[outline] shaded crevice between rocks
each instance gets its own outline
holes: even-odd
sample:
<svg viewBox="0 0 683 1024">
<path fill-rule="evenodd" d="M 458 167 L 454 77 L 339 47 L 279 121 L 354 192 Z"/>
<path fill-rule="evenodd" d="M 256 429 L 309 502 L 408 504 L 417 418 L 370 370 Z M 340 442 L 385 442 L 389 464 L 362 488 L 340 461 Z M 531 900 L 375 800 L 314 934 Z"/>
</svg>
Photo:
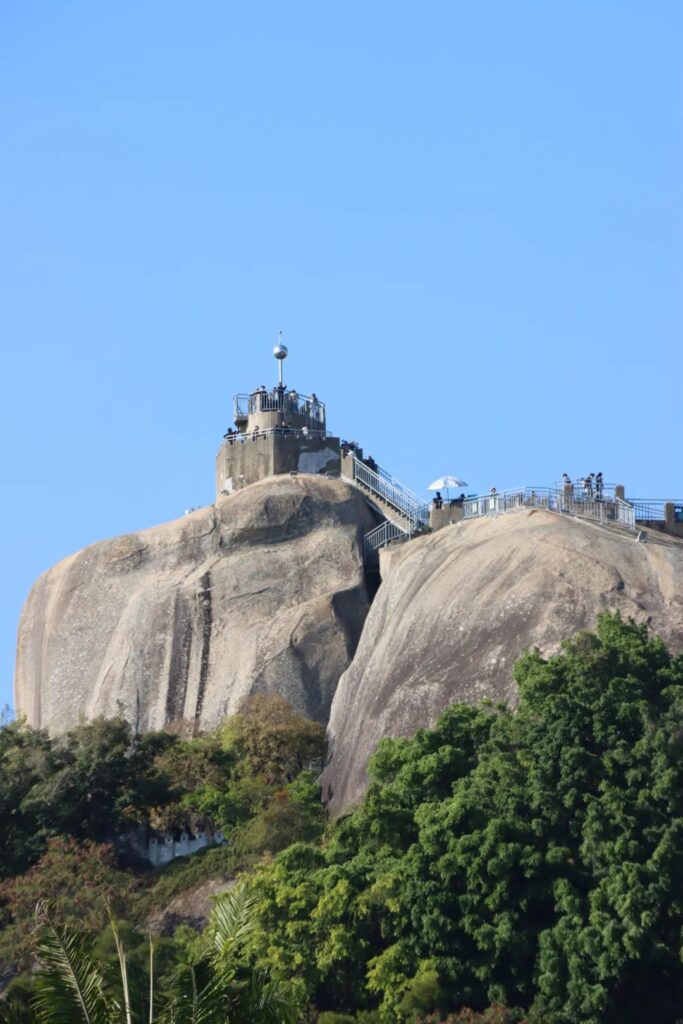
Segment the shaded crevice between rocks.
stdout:
<svg viewBox="0 0 683 1024">
<path fill-rule="evenodd" d="M 212 618 L 211 574 L 209 570 L 200 578 L 199 605 L 202 639 L 202 643 L 200 663 L 200 671 L 194 721 L 194 732 L 198 731 L 203 706 L 206 683 L 208 676 L 210 650 L 211 646 Z"/>
<path fill-rule="evenodd" d="M 188 684 L 190 661 L 190 654 L 193 636 L 191 616 L 186 600 L 182 595 L 176 595 L 174 607 L 172 641 L 165 715 L 167 723 L 183 717 Z"/>
</svg>

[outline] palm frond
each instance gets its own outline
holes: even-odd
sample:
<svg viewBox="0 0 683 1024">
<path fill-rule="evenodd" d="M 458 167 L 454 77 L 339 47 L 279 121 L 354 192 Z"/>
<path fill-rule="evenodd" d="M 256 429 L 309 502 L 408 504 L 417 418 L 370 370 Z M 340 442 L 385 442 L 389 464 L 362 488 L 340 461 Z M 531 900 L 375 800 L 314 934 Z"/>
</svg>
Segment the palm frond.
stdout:
<svg viewBox="0 0 683 1024">
<path fill-rule="evenodd" d="M 108 1005 L 103 993 L 103 976 L 91 954 L 91 942 L 69 929 L 57 927 L 51 919 L 48 906 L 44 904 L 38 907 L 37 916 L 44 930 L 38 948 L 39 969 L 36 975 L 37 992 L 34 1005 L 37 1020 L 46 1024 L 76 1024 L 79 1020 L 85 1024 L 111 1024 L 113 1005 Z"/>
<path fill-rule="evenodd" d="M 267 974 L 263 972 L 253 972 L 251 980 L 251 984 L 248 990 L 248 1003 L 244 1008 L 244 1020 L 259 1024 L 296 1024 L 299 1018 L 298 1007 L 285 987 L 278 982 L 268 978 Z"/>
<path fill-rule="evenodd" d="M 217 897 L 206 928 L 206 937 L 209 956 L 214 960 L 222 960 L 254 930 L 254 911 L 256 903 L 254 897 L 250 896 L 244 884 L 239 884 Z"/>
<path fill-rule="evenodd" d="M 154 1024 L 155 992 L 154 956 L 154 946 L 151 931 L 148 936 L 149 946 L 149 1024 Z"/>
<path fill-rule="evenodd" d="M 196 970 L 193 966 L 182 976 L 175 979 L 173 994 L 162 1010 L 159 1016 L 159 1024 L 215 1024 L 219 1021 L 227 1023 L 230 1019 L 226 1014 L 227 1004 L 223 988 L 211 978 L 205 985 L 201 984 Z"/>
<path fill-rule="evenodd" d="M 133 1024 L 130 995 L 130 990 L 128 982 L 127 962 L 117 922 L 109 909 L 109 916 L 113 935 L 116 947 L 122 988 L 126 1024 Z"/>
<path fill-rule="evenodd" d="M 0 1001 L 0 1024 L 32 1024 L 33 1017 L 30 1010 L 24 1003 L 11 997 L 6 1001 Z"/>
</svg>

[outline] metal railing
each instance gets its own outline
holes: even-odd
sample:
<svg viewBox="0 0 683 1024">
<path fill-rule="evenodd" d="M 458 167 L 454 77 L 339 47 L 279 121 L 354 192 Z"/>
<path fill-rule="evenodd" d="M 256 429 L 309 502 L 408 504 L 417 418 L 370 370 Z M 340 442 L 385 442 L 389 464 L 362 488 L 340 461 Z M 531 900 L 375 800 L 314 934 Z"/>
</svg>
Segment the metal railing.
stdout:
<svg viewBox="0 0 683 1024">
<path fill-rule="evenodd" d="M 234 417 L 236 421 L 245 419 L 248 415 L 260 412 L 281 412 L 286 415 L 302 416 L 315 423 L 325 424 L 325 404 L 315 396 L 300 395 L 295 391 L 276 388 L 270 391 L 258 390 L 250 394 L 238 394 L 234 396 Z"/>
<path fill-rule="evenodd" d="M 636 529 L 636 517 L 633 505 L 620 498 L 611 498 L 603 500 L 590 499 L 567 494 L 564 489 L 541 487 L 523 487 L 467 499 L 464 503 L 464 520 L 507 512 L 522 508 L 538 508 L 561 514 L 569 514 L 607 525 L 624 527 L 632 531 Z"/>
<path fill-rule="evenodd" d="M 526 502 L 526 489 L 522 487 L 486 495 L 465 499 L 463 503 L 463 518 L 467 519 L 505 512 L 524 506 Z"/>
<path fill-rule="evenodd" d="M 373 470 L 358 458 L 354 457 L 353 462 L 354 480 L 381 499 L 410 523 L 411 532 L 415 532 L 429 521 L 429 505 L 407 487 L 379 468 Z"/>
<path fill-rule="evenodd" d="M 576 500 L 592 499 L 603 500 L 614 500 L 616 497 L 616 489 L 617 485 L 612 483 L 607 483 L 600 485 L 596 485 L 595 481 L 588 478 L 577 478 L 570 483 L 572 490 L 572 497 Z M 565 490 L 565 485 L 563 481 L 554 481 L 552 487 L 560 492 Z"/>
<path fill-rule="evenodd" d="M 366 534 L 364 538 L 365 554 L 369 554 L 387 545 L 392 541 L 398 539 L 404 540 L 412 536 L 407 528 L 391 520 L 387 520 Z"/>
<path fill-rule="evenodd" d="M 683 499 L 633 499 L 630 503 L 634 508 L 636 520 L 645 522 L 650 521 L 666 521 L 666 504 L 673 504 L 674 506 L 683 507 Z"/>
<path fill-rule="evenodd" d="M 225 435 L 221 448 L 225 445 L 232 446 L 254 441 L 270 436 L 283 437 L 291 437 L 303 439 L 311 438 L 322 439 L 333 436 L 324 430 L 315 430 L 305 427 L 301 428 L 281 427 L 271 427 L 273 428 L 258 429 L 242 432 L 236 432 Z"/>
</svg>

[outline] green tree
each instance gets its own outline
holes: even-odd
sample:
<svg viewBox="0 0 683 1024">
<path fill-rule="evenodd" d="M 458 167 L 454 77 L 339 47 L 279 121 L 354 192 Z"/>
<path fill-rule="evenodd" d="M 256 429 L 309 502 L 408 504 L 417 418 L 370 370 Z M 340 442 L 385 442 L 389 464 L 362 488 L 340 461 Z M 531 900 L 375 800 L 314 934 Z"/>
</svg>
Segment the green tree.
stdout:
<svg viewBox="0 0 683 1024">
<path fill-rule="evenodd" d="M 33 787 L 55 770 L 51 741 L 45 731 L 31 729 L 21 721 L 4 723 L 0 729 L 0 879 L 16 874 L 35 861 L 44 848 L 47 832 L 45 825 L 24 802 Z"/>
<path fill-rule="evenodd" d="M 526 1008 L 531 1019 L 570 1024 L 636 1024 L 642 1020 L 668 1024 L 683 1014 L 683 967 L 680 954 L 683 923 L 683 667 L 646 628 L 605 613 L 594 632 L 580 634 L 548 661 L 531 651 L 514 668 L 521 701 L 515 713 L 500 707 L 450 708 L 433 729 L 420 731 L 412 740 L 384 741 L 370 766 L 371 784 L 363 806 L 331 828 L 322 849 L 295 845 L 257 873 L 253 881 L 261 924 L 250 941 L 253 957 L 296 979 L 300 990 L 321 1009 L 352 1011 L 377 1005 L 386 1022 L 412 1021 L 415 1009 L 459 1012 L 464 1006 L 481 1013 L 493 1003 Z"/>
<path fill-rule="evenodd" d="M 35 906 L 50 895 L 52 907 L 52 921 L 96 934 L 106 925 L 108 905 L 117 913 L 129 912 L 141 885 L 136 877 L 119 870 L 113 847 L 87 840 L 82 843 L 70 838 L 52 838 L 48 843 L 47 849 L 36 865 L 23 874 L 0 883 L 0 959 L 22 969 L 32 964 L 36 938 Z"/>
<path fill-rule="evenodd" d="M 291 781 L 312 762 L 323 761 L 325 750 L 325 731 L 323 726 L 296 712 L 284 698 L 276 694 L 251 695 L 243 703 L 238 713 L 227 720 L 221 732 L 225 748 L 233 752 L 243 769 L 250 774 L 263 777 L 269 784 L 282 785 Z"/>
</svg>

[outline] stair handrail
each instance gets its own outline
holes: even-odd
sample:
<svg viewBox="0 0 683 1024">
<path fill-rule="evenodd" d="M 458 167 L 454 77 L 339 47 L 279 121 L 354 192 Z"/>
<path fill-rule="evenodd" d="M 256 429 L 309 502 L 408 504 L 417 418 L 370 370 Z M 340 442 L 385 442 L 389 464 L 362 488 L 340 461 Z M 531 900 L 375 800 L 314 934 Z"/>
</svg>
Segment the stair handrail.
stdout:
<svg viewBox="0 0 683 1024">
<path fill-rule="evenodd" d="M 354 455 L 353 460 L 353 470 L 354 478 L 364 485 L 373 493 L 392 506 L 415 526 L 419 523 L 426 523 L 428 519 L 428 504 L 411 490 L 379 467 L 374 471 Z"/>
<path fill-rule="evenodd" d="M 365 535 L 364 542 L 366 552 L 374 552 L 391 542 L 392 540 L 400 538 L 405 539 L 411 536 L 410 531 L 396 521 L 390 520 L 386 520 Z"/>
</svg>

